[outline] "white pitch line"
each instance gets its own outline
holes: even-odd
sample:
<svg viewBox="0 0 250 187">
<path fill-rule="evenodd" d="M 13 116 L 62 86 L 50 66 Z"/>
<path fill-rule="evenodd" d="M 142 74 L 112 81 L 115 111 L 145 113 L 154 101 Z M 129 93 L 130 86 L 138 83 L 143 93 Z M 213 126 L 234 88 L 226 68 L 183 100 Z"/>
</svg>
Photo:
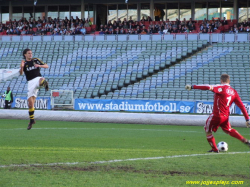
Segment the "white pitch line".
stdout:
<svg viewBox="0 0 250 187">
<path fill-rule="evenodd" d="M 119 128 L 32 128 L 32 130 L 101 130 L 99 129 L 104 130 L 129 130 L 146 131 L 163 131 L 178 132 L 182 132 L 199 133 L 203 133 L 205 132 L 191 131 L 185 131 L 171 130 L 167 130 L 161 129 L 163 130 L 153 129 L 135 129 Z M 26 128 L 15 128 L 13 129 L 0 129 L 0 131 L 3 130 L 7 130 L 5 131 L 12 130 L 26 130 Z"/>
<path fill-rule="evenodd" d="M 130 161 L 147 160 L 155 160 L 162 159 L 177 158 L 188 157 L 205 156 L 210 156 L 221 155 L 223 154 L 211 153 L 206 153 L 204 154 L 200 154 L 182 155 L 165 156 L 159 157 L 155 157 L 137 158 L 126 159 L 116 160 L 103 161 L 87 162 L 74 162 L 70 163 L 70 162 L 61 163 L 57 163 L 39 164 L 18 164 L 4 165 L 0 165 L 0 168 L 19 167 L 24 167 L 41 166 L 48 166 L 65 165 L 75 165 L 87 163 L 88 164 L 101 164 L 110 163 L 123 162 Z M 222 155 L 235 154 L 245 154 L 250 153 L 250 151 L 246 152 L 229 152 Z"/>
<path fill-rule="evenodd" d="M 101 130 L 99 129 L 104 130 L 129 130 L 146 131 L 151 131 L 168 132 L 175 132 L 192 133 L 200 133 L 204 134 L 204 132 L 192 131 L 187 131 L 171 130 L 167 130 L 161 129 L 163 130 L 153 129 L 135 129 L 119 128 L 32 128 L 32 130 Z M 7 130 L 5 131 L 12 130 L 26 130 L 26 128 L 15 128 L 13 129 L 0 129 L 0 131 L 3 130 Z M 216 132 L 216 134 L 226 134 L 223 132 Z M 250 135 L 248 134 L 240 133 L 242 134 L 240 135 Z"/>
</svg>

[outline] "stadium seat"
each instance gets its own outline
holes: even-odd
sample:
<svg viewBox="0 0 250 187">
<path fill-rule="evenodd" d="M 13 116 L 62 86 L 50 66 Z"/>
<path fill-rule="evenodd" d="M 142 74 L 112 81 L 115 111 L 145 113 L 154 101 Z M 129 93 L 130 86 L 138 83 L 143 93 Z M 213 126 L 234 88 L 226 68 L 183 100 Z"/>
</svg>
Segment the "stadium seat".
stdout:
<svg viewBox="0 0 250 187">
<path fill-rule="evenodd" d="M 96 30 L 96 25 L 91 25 L 91 31 L 95 32 Z"/>
<path fill-rule="evenodd" d="M 19 68 L 20 55 L 25 48 L 29 47 L 33 49 L 34 57 L 39 57 L 49 64 L 49 69 L 42 69 L 42 75 L 48 79 L 52 89 L 67 89 L 74 90 L 75 98 L 126 99 L 160 99 L 189 100 L 198 99 L 207 100 L 211 100 L 212 96 L 206 92 L 188 93 L 183 89 L 185 85 L 189 83 L 195 84 L 202 83 L 216 84 L 219 80 L 219 75 L 225 71 L 232 75 L 232 86 L 238 86 L 240 95 L 245 99 L 249 96 L 250 90 L 247 92 L 243 91 L 243 84 L 237 84 L 240 82 L 249 82 L 249 76 L 241 81 L 241 74 L 249 74 L 249 43 L 215 43 L 210 47 L 206 48 L 208 42 L 200 40 L 198 41 L 170 41 L 166 42 L 152 41 L 120 41 L 116 42 L 108 41 L 97 41 L 93 42 L 85 41 L 51 41 L 27 42 L 23 41 L 19 42 L 0 42 L 0 68 Z M 14 96 L 26 96 L 26 81 L 24 75 L 15 79 L 0 83 L 0 91 L 3 92 L 9 84 L 13 87 L 13 91 Z M 42 90 L 38 93 L 42 96 L 48 96 L 51 94 Z M 65 103 L 68 103 L 69 99 L 65 98 Z"/>
<path fill-rule="evenodd" d="M 89 34 L 91 33 L 91 27 L 86 27 L 86 33 Z"/>
</svg>

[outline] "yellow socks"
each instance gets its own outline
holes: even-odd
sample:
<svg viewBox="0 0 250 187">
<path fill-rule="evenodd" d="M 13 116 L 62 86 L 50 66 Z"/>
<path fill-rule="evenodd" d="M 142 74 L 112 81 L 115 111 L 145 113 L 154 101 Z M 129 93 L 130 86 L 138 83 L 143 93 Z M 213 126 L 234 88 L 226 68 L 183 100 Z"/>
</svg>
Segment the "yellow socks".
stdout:
<svg viewBox="0 0 250 187">
<path fill-rule="evenodd" d="M 29 116 L 31 120 L 34 120 L 34 109 L 35 111 L 34 107 L 30 109 L 29 110 Z"/>
</svg>

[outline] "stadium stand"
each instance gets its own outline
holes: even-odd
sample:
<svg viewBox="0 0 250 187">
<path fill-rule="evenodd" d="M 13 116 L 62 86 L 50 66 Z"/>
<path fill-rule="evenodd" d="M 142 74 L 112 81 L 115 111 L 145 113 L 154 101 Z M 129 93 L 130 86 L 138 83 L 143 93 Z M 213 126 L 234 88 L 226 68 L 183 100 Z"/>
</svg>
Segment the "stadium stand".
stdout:
<svg viewBox="0 0 250 187">
<path fill-rule="evenodd" d="M 207 46 L 207 41 L 190 41 L 184 40 L 182 41 L 115 41 L 97 41 L 93 42 L 83 41 L 52 41 L 48 42 L 44 41 L 36 42 L 0 42 L 0 69 L 7 68 L 17 69 L 20 65 L 20 58 L 23 50 L 27 47 L 33 49 L 33 56 L 40 58 L 49 64 L 49 69 L 42 69 L 42 73 L 49 81 L 51 89 L 58 90 L 74 90 L 74 98 L 117 99 L 133 99 L 186 100 L 212 100 L 213 95 L 206 92 L 193 91 L 187 92 L 183 89 L 185 85 L 189 83 L 196 84 L 218 84 L 220 73 L 229 73 L 231 76 L 232 86 L 236 88 L 243 100 L 249 100 L 250 90 L 244 84 L 250 81 L 250 77 L 245 75 L 250 75 L 249 64 L 249 42 L 241 43 L 236 42 L 224 43 L 216 43 L 211 46 Z M 26 81 L 24 76 L 20 76 L 0 83 L 0 92 L 3 92 L 9 85 L 13 90 L 14 96 L 26 96 Z M 50 96 L 50 93 L 41 89 L 38 96 Z M 59 101 L 66 104 L 70 102 L 70 97 L 66 94 L 64 100 Z"/>
<path fill-rule="evenodd" d="M 27 21 L 26 17 L 16 21 L 9 21 L 4 24 L 0 23 L 0 35 L 36 35 L 34 36 L 43 35 L 51 35 L 55 36 L 60 35 L 74 35 L 97 34 L 95 35 L 104 34 L 152 34 L 175 33 L 227 33 L 225 32 L 234 33 L 250 33 L 250 18 L 242 22 L 238 22 L 238 20 L 222 20 L 218 19 L 206 20 L 208 19 L 200 20 L 192 20 L 190 17 L 190 20 L 183 19 L 182 21 L 176 19 L 176 21 L 148 21 L 143 19 L 140 21 L 126 20 L 126 18 L 122 21 L 113 20 L 112 24 L 110 20 L 106 25 L 98 25 L 98 32 L 97 29 L 97 25 L 93 25 L 89 19 L 81 19 L 77 17 L 74 19 L 72 16 L 70 19 L 66 18 L 60 20 L 56 18 L 48 18 L 48 20 L 44 17 L 38 20 L 29 18 Z M 132 24 L 130 27 L 130 21 Z"/>
<path fill-rule="evenodd" d="M 28 20 L 25 18 L 21 18 L 20 20 L 8 21 L 4 24 L 0 21 L 0 35 L 36 35 L 34 36 L 43 35 L 73 35 L 90 34 L 90 33 L 95 31 L 96 29 L 96 25 L 93 25 L 91 21 L 87 18 L 88 19 L 81 19 L 77 17 L 74 20 L 72 16 L 70 19 L 67 18 L 60 20 L 56 18 L 53 19 L 49 17 L 47 20 L 44 16 L 42 19 L 35 20 L 37 19 L 33 18 L 33 19 L 29 18 Z"/>
<path fill-rule="evenodd" d="M 249 88 L 246 88 L 245 83 L 250 81 L 249 76 L 244 76 L 250 74 L 249 65 L 249 43 L 218 43 L 210 47 L 175 65 L 157 73 L 133 85 L 131 85 L 119 91 L 115 91 L 113 95 L 119 98 L 129 98 L 145 99 L 174 100 L 213 100 L 213 94 L 201 91 L 195 92 L 193 91 L 187 92 L 182 88 L 187 84 L 218 84 L 222 73 L 227 73 L 231 75 L 232 86 L 238 90 L 243 100 L 249 100 Z"/>
</svg>

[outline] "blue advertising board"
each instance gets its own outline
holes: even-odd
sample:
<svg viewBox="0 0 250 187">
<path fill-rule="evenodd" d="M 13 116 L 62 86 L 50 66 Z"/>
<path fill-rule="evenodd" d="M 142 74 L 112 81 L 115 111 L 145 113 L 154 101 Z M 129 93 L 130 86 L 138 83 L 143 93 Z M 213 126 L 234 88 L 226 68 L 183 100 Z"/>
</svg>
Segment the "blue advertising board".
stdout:
<svg viewBox="0 0 250 187">
<path fill-rule="evenodd" d="M 97 111 L 119 111 L 140 112 L 173 112 L 190 113 L 194 113 L 194 110 L 195 102 L 185 101 L 173 101 L 151 100 L 109 100 L 89 99 L 75 99 L 75 103 L 74 108 L 76 110 Z"/>
<path fill-rule="evenodd" d="M 209 101 L 196 101 L 195 104 L 195 113 L 202 114 L 211 114 L 213 109 L 213 102 Z M 232 105 L 230 107 L 230 114 L 242 114 L 242 113 L 239 107 L 234 103 L 232 103 Z M 250 113 L 250 102 L 243 102 L 244 105 L 248 113 L 249 115 Z"/>
<path fill-rule="evenodd" d="M 173 112 L 188 113 L 207 114 L 211 114 L 213 110 L 213 102 L 209 101 L 174 101 L 152 100 L 110 100 L 88 99 L 75 99 L 75 103 L 74 108 L 75 110 L 94 111 L 117 111 L 140 112 Z M 230 108 L 230 114 L 242 114 L 241 109 L 233 103 Z M 243 102 L 243 103 L 249 115 L 250 113 L 250 102 Z"/>
<path fill-rule="evenodd" d="M 74 106 L 74 110 L 93 111 L 116 111 L 139 112 L 173 112 L 188 113 L 207 114 L 211 114 L 213 109 L 213 102 L 209 101 L 174 101 L 152 100 L 118 100 L 120 99 L 115 100 L 85 99 L 75 99 Z M 38 109 L 45 109 L 51 110 L 51 101 L 50 97 L 36 97 L 35 108 Z M 14 101 L 11 107 L 14 108 L 28 108 L 27 97 L 14 97 Z M 242 113 L 239 107 L 233 103 L 230 108 L 230 114 L 242 114 Z M 250 115 L 250 102 L 243 102 L 243 103 L 249 115 Z M 0 98 L 0 108 L 4 108 L 4 98 Z"/>
</svg>

